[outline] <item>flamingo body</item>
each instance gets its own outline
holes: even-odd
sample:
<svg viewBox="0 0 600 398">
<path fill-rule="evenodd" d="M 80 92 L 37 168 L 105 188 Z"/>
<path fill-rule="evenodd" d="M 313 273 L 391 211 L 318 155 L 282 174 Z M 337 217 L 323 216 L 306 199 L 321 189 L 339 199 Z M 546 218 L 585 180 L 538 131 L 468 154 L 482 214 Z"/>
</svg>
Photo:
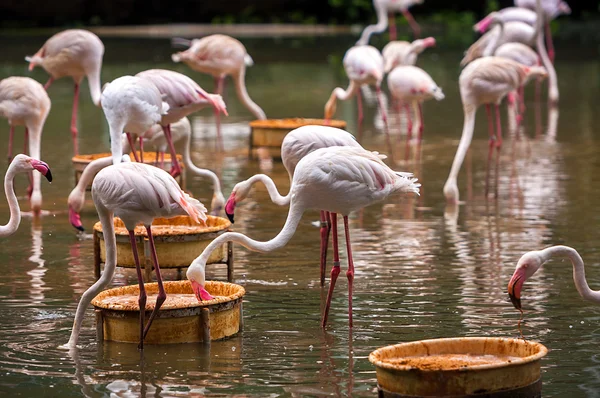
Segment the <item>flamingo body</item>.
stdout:
<svg viewBox="0 0 600 398">
<path fill-rule="evenodd" d="M 411 102 L 415 101 L 420 102 L 434 98 L 438 100 L 444 99 L 444 95 L 441 89 L 433 80 L 428 73 L 422 69 L 415 66 L 405 65 L 407 66 L 399 66 L 393 69 L 389 74 L 387 79 L 388 87 L 393 96 L 397 99 L 404 102 Z"/>
<path fill-rule="evenodd" d="M 503 24 L 503 27 L 497 26 L 491 29 L 472 45 L 467 50 L 465 56 L 461 61 L 461 65 L 463 66 L 478 58 L 493 55 L 494 50 L 499 46 L 505 43 L 514 42 L 518 42 L 527 45 L 533 45 L 536 37 L 535 32 L 535 28 L 525 23 L 516 21 L 511 21 Z"/>
</svg>

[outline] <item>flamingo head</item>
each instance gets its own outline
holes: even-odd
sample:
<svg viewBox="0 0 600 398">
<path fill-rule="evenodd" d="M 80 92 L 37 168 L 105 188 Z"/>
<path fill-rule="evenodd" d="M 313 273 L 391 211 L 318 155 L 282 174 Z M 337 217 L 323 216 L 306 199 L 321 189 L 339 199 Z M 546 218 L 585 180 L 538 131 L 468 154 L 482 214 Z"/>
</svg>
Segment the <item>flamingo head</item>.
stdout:
<svg viewBox="0 0 600 398">
<path fill-rule="evenodd" d="M 249 180 L 245 180 L 236 184 L 233 189 L 228 200 L 225 205 L 225 212 L 230 221 L 234 224 L 234 214 L 235 208 L 237 204 L 245 199 L 248 195 L 252 185 Z"/>
<path fill-rule="evenodd" d="M 547 260 L 542 256 L 540 251 L 532 251 L 524 254 L 519 260 L 515 270 L 508 284 L 508 293 L 511 301 L 516 309 L 521 309 L 521 299 L 520 301 L 522 287 L 526 280 L 532 276 L 542 265 Z"/>
<path fill-rule="evenodd" d="M 476 24 L 475 24 L 473 28 L 475 32 L 482 34 L 486 32 L 493 23 L 497 22 L 498 17 L 498 13 L 494 12 L 492 12 L 486 17 L 480 21 Z"/>
<path fill-rule="evenodd" d="M 565 2 L 564 1 L 560 1 L 558 5 L 558 9 L 560 14 L 566 15 L 570 15 L 571 13 L 571 9 L 569 5 Z"/>
<path fill-rule="evenodd" d="M 418 39 L 412 42 L 413 45 L 417 52 L 419 53 L 426 49 L 426 48 L 433 47 L 436 45 L 436 41 L 434 37 L 429 37 L 422 39 Z"/>
<path fill-rule="evenodd" d="M 73 207 L 70 204 L 69 209 L 69 220 L 72 226 L 78 230 L 82 232 L 84 231 L 84 228 L 82 224 L 79 212 L 75 211 Z"/>
<path fill-rule="evenodd" d="M 324 117 L 326 121 L 326 125 L 328 125 L 335 114 L 337 109 L 337 99 L 335 96 L 331 96 L 329 100 L 327 102 L 324 109 Z"/>
<path fill-rule="evenodd" d="M 212 300 L 214 297 L 207 292 L 205 288 L 205 261 L 201 260 L 201 256 L 194 260 L 188 269 L 186 275 L 191 284 L 193 290 L 199 302 L 206 300 Z"/>
<path fill-rule="evenodd" d="M 24 173 L 36 170 L 42 174 L 50 182 L 52 182 L 52 174 L 48 164 L 40 160 L 32 158 L 24 154 L 20 154 L 15 156 L 11 163 L 11 167 L 15 169 L 17 172 Z"/>
<path fill-rule="evenodd" d="M 226 105 L 221 95 L 217 94 L 210 94 L 202 90 L 196 90 L 199 96 L 209 102 L 214 109 L 218 113 L 222 113 L 226 116 L 229 116 L 226 109 Z"/>
<path fill-rule="evenodd" d="M 214 216 L 218 216 L 223 208 L 225 204 L 225 200 L 223 195 L 220 191 L 214 193 L 212 198 L 211 205 L 211 212 L 210 214 Z"/>
<path fill-rule="evenodd" d="M 444 186 L 443 191 L 445 197 L 448 204 L 458 204 L 459 198 L 459 191 L 456 182 L 454 181 L 448 180 Z"/>
<path fill-rule="evenodd" d="M 531 78 L 532 79 L 536 78 L 541 81 L 548 77 L 548 73 L 546 69 L 542 66 L 533 66 L 531 67 L 525 67 L 525 79 L 524 83 L 528 82 Z"/>
</svg>

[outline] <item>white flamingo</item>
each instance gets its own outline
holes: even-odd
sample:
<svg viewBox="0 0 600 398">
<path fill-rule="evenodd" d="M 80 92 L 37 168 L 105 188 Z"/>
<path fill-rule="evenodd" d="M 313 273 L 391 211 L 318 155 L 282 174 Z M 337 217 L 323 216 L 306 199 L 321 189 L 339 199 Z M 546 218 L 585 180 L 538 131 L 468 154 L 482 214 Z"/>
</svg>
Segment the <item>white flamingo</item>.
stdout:
<svg viewBox="0 0 600 398">
<path fill-rule="evenodd" d="M 412 42 L 402 41 L 391 41 L 382 49 L 382 54 L 384 61 L 384 72 L 388 73 L 397 66 L 404 65 L 415 65 L 417 60 L 418 55 L 422 53 L 427 48 L 435 46 L 436 42 L 434 37 L 430 37 L 423 39 L 417 39 Z"/>
<path fill-rule="evenodd" d="M 420 27 L 410 12 L 409 7 L 419 4 L 422 4 L 424 0 L 373 0 L 373 4 L 376 11 L 378 23 L 374 25 L 368 25 L 363 31 L 360 38 L 356 44 L 359 45 L 364 45 L 369 43 L 370 36 L 374 33 L 382 33 L 388 26 L 388 20 L 389 18 L 390 34 L 390 41 L 395 40 L 397 36 L 396 32 L 395 19 L 393 13 L 398 11 L 402 13 L 408 22 L 416 39 L 420 37 Z"/>
</svg>

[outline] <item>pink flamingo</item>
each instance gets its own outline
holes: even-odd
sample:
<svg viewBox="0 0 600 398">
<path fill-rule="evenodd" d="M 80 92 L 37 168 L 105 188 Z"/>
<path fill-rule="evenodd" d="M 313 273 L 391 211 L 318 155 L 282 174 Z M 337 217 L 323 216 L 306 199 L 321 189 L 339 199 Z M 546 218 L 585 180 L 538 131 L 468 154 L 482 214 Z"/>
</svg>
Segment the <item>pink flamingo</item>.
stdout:
<svg viewBox="0 0 600 398">
<path fill-rule="evenodd" d="M 62 77 L 69 76 L 73 78 L 75 86 L 71 123 L 71 131 L 73 142 L 74 154 L 78 156 L 77 131 L 77 116 L 80 84 L 84 76 L 87 76 L 92 100 L 96 107 L 100 105 L 101 90 L 100 85 L 100 74 L 104 49 L 103 43 L 96 35 L 86 30 L 78 29 L 70 29 L 58 33 L 49 38 L 39 51 L 32 56 L 24 58 L 30 63 L 29 70 L 39 65 L 51 75 L 44 88 L 47 90 L 53 81 Z"/>
<path fill-rule="evenodd" d="M 153 166 L 141 163 L 124 162 L 104 168 L 96 176 L 92 185 L 92 196 L 104 231 L 106 250 L 106 263 L 101 277 L 82 296 L 79 302 L 70 339 L 63 348 L 72 349 L 76 346 L 85 312 L 92 299 L 109 284 L 113 277 L 116 266 L 116 241 L 113 220 L 115 215 L 123 221 L 129 233 L 140 289 L 139 303 L 140 313 L 140 339 L 139 348 L 143 350 L 143 341 L 155 317 L 166 298 L 151 229 L 151 225 L 155 217 L 170 217 L 187 214 L 196 222 L 204 222 L 206 209 L 200 202 L 183 192 L 175 180 L 165 171 Z M 144 224 L 150 244 L 152 260 L 156 271 L 159 292 L 155 306 L 144 328 L 146 296 L 141 268 L 139 262 L 136 240 L 134 229 L 139 222 Z M 198 298 L 208 300 L 213 299 L 204 289 Z"/>
<path fill-rule="evenodd" d="M 378 23 L 374 25 L 368 25 L 363 31 L 360 38 L 356 44 L 359 45 L 364 45 L 368 44 L 370 37 L 373 33 L 382 33 L 388 26 L 388 18 L 390 28 L 389 30 L 390 40 L 396 40 L 397 36 L 395 23 L 395 19 L 393 12 L 398 11 L 402 13 L 408 22 L 416 39 L 420 37 L 420 27 L 410 12 L 409 7 L 419 4 L 422 4 L 424 0 L 373 0 L 373 4 L 377 14 Z"/>
<path fill-rule="evenodd" d="M 193 70 L 212 75 L 215 80 L 215 92 L 221 96 L 223 92 L 225 79 L 228 75 L 232 76 L 238 98 L 256 119 L 262 120 L 266 119 L 265 112 L 250 97 L 247 91 L 245 81 L 246 67 L 254 64 L 244 45 L 236 39 L 226 35 L 216 34 L 193 40 L 174 39 L 174 43 L 189 46 L 188 50 L 171 55 L 173 62 L 184 62 Z M 220 141 L 220 115 L 215 111 L 215 116 L 217 123 L 217 134 Z"/>
<path fill-rule="evenodd" d="M 8 157 L 10 161 L 15 125 L 25 125 L 25 153 L 29 149 L 28 154 L 35 159 L 40 159 L 41 153 L 41 136 L 44 125 L 51 106 L 50 100 L 42 85 L 29 77 L 10 77 L 0 81 L 0 116 L 7 118 L 10 126 L 9 145 Z M 31 208 L 34 213 L 39 214 L 42 206 L 42 197 L 39 174 L 35 173 L 30 178 L 30 184 L 28 190 Z"/>
<path fill-rule="evenodd" d="M 171 175 L 175 177 L 181 173 L 181 169 L 176 158 L 176 152 L 171 137 L 170 124 L 175 122 L 188 115 L 208 106 L 212 106 L 217 114 L 222 113 L 227 114 L 226 107 L 220 94 L 210 94 L 205 91 L 190 78 L 180 73 L 174 71 L 159 69 L 152 69 L 147 71 L 139 72 L 136 76 L 147 80 L 154 84 L 158 89 L 164 100 L 169 106 L 168 112 L 163 115 L 160 123 L 163 128 L 171 154 L 172 164 Z M 222 143 L 219 136 L 218 146 L 222 148 Z"/>
<path fill-rule="evenodd" d="M 367 45 L 358 45 L 350 48 L 346 53 L 343 59 L 343 65 L 350 82 L 346 90 L 340 87 L 335 88 L 332 92 L 329 99 L 325 105 L 325 118 L 328 122 L 335 115 L 337 100 L 348 100 L 357 94 L 358 110 L 358 121 L 359 129 L 362 124 L 363 118 L 363 112 L 360 86 L 365 85 L 375 85 L 377 97 L 385 127 L 385 131 L 388 148 L 391 158 L 393 158 L 393 152 L 388 129 L 387 114 L 383 102 L 381 88 L 384 72 L 383 58 L 380 52 L 374 47 Z"/>
<path fill-rule="evenodd" d="M 422 102 L 429 99 L 434 98 L 439 101 L 445 98 L 441 89 L 425 71 L 415 66 L 409 65 L 395 67 L 387 78 L 388 87 L 393 97 L 405 108 L 408 122 L 407 125 L 406 158 L 408 160 L 409 150 L 409 145 L 412 135 L 412 124 L 410 114 L 409 103 L 412 104 L 413 109 L 418 119 L 418 143 L 420 144 L 422 140 L 423 130 L 424 126 L 422 110 Z"/>
<path fill-rule="evenodd" d="M 508 284 L 508 293 L 512 303 L 517 309 L 521 310 L 521 291 L 524 283 L 528 279 L 545 263 L 555 256 L 567 257 L 571 261 L 573 268 L 573 277 L 576 288 L 582 298 L 595 303 L 600 303 L 600 291 L 591 290 L 587 282 L 585 275 L 585 266 L 581 257 L 577 251 L 571 247 L 558 245 L 546 248 L 542 250 L 527 252 L 519 259 L 515 270 Z"/>
<path fill-rule="evenodd" d="M 419 185 L 411 174 L 393 171 L 381 159 L 381 155 L 355 147 L 338 146 L 318 149 L 302 158 L 296 166 L 290 190 L 291 200 L 287 219 L 285 225 L 277 236 L 266 242 L 255 241 L 240 233 L 228 232 L 219 236 L 209 244 L 199 257 L 194 260 L 188 269 L 187 276 L 193 286 L 204 287 L 204 269 L 207 260 L 213 250 L 228 241 L 237 242 L 252 250 L 263 252 L 273 251 L 286 245 L 292 237 L 305 210 L 310 209 L 331 211 L 334 263 L 332 270 L 326 306 L 321 326 L 326 326 L 333 291 L 340 269 L 337 233 L 337 213 L 343 214 L 348 257 L 348 269 L 347 273 L 349 294 L 349 326 L 352 327 L 352 294 L 354 271 L 348 224 L 348 213 L 385 199 L 393 193 L 419 193 Z"/>
<path fill-rule="evenodd" d="M 531 78 L 546 76 L 547 72 L 543 67 L 528 67 L 508 59 L 492 56 L 477 59 L 465 67 L 459 76 L 459 84 L 464 113 L 464 124 L 462 134 L 449 176 L 443 189 L 447 202 L 457 204 L 459 199 L 459 191 L 457 185 L 457 176 L 472 139 L 477 108 L 485 103 L 488 117 L 489 137 L 488 164 L 486 176 L 486 197 L 488 192 L 489 178 L 489 165 L 494 146 L 496 147 L 498 159 L 502 141 L 499 107 L 501 101 L 508 93 L 517 89 Z M 495 104 L 496 118 L 496 133 L 494 136 L 490 105 Z"/>
<path fill-rule="evenodd" d="M 435 46 L 436 42 L 434 37 L 427 37 L 429 38 L 414 40 L 413 42 L 401 41 L 391 41 L 382 49 L 382 54 L 384 61 L 384 72 L 388 73 L 397 66 L 404 65 L 415 65 L 417 60 L 418 55 L 422 53 L 427 48 Z"/>
<path fill-rule="evenodd" d="M 19 153 L 12 161 L 6 173 L 4 183 L 4 189 L 8 202 L 10 213 L 10 217 L 9 222 L 5 225 L 0 225 L 0 237 L 6 237 L 15 233 L 20 225 L 21 217 L 21 212 L 19 206 L 18 200 L 14 191 L 14 178 L 17 173 L 27 173 L 36 170 L 46 177 L 50 183 L 52 180 L 52 175 L 49 166 L 44 162 Z"/>
<path fill-rule="evenodd" d="M 307 125 L 293 130 L 286 135 L 281 146 L 281 159 L 288 173 L 291 185 L 293 181 L 293 176 L 297 165 L 300 160 L 317 149 L 338 146 L 355 147 L 362 148 L 353 135 L 341 129 L 327 126 Z M 234 222 L 234 214 L 236 205 L 246 198 L 255 183 L 262 182 L 267 189 L 272 202 L 280 206 L 289 206 L 291 199 L 291 189 L 285 197 L 281 195 L 272 179 L 265 174 L 257 174 L 244 181 L 238 183 L 234 186 L 225 208 L 225 213 L 232 223 Z M 329 212 L 322 210 L 320 215 L 321 219 L 320 232 L 321 239 L 320 254 L 321 286 L 324 286 L 327 249 L 331 225 Z"/>
</svg>

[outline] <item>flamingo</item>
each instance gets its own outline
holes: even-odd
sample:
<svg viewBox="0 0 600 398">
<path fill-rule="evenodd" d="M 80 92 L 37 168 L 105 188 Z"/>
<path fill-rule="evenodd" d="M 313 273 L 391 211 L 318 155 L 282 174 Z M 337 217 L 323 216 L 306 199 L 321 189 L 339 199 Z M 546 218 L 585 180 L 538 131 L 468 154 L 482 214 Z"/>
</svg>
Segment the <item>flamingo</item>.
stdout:
<svg viewBox="0 0 600 398">
<path fill-rule="evenodd" d="M 47 90 L 54 80 L 67 76 L 73 77 L 75 85 L 71 124 L 71 131 L 75 156 L 78 155 L 77 131 L 77 116 L 80 84 L 84 76 L 87 77 L 93 104 L 100 106 L 101 91 L 100 82 L 100 74 L 104 49 L 103 43 L 94 33 L 80 29 L 70 29 L 58 33 L 49 38 L 38 52 L 34 56 L 24 58 L 29 62 L 29 71 L 38 65 L 45 69 L 51 75 L 44 88 Z"/>
<path fill-rule="evenodd" d="M 418 55 L 422 53 L 426 48 L 435 46 L 436 42 L 434 37 L 427 37 L 429 38 L 414 40 L 413 42 L 401 41 L 391 41 L 382 49 L 382 54 L 384 61 L 384 69 L 385 73 L 389 73 L 394 67 L 402 65 L 415 65 Z"/>
<path fill-rule="evenodd" d="M 586 300 L 596 303 L 600 303 L 600 291 L 591 290 L 586 281 L 584 263 L 579 254 L 573 247 L 559 245 L 550 247 L 537 251 L 531 251 L 524 254 L 519 260 L 515 270 L 508 284 L 508 291 L 511 301 L 516 309 L 521 309 L 521 290 L 526 280 L 533 276 L 536 271 L 545 263 L 555 256 L 567 257 L 571 261 L 573 268 L 573 279 L 580 296 Z"/>
<path fill-rule="evenodd" d="M 380 52 L 374 47 L 367 45 L 357 45 L 350 48 L 346 53 L 343 59 L 343 65 L 350 82 L 346 90 L 340 87 L 335 88 L 332 92 L 329 99 L 325 105 L 325 118 L 328 122 L 335 115 L 337 100 L 348 100 L 357 94 L 358 110 L 358 125 L 361 126 L 363 118 L 362 103 L 360 89 L 361 85 L 375 85 L 377 97 L 385 127 L 385 131 L 388 148 L 391 157 L 393 158 L 392 147 L 389 134 L 387 120 L 387 114 L 383 102 L 381 88 L 384 72 L 383 58 Z"/>
<path fill-rule="evenodd" d="M 148 80 L 156 86 L 163 97 L 163 99 L 169 106 L 168 112 L 163 115 L 160 123 L 163 128 L 171 152 L 172 166 L 171 174 L 175 177 L 182 171 L 176 158 L 176 152 L 171 139 L 170 124 L 175 122 L 186 116 L 207 106 L 212 106 L 217 114 L 222 112 L 227 115 L 226 107 L 220 94 L 210 94 L 206 92 L 190 78 L 180 73 L 174 71 L 159 69 L 151 69 L 139 73 L 135 76 Z M 219 141 L 218 145 L 222 147 L 222 143 L 219 135 Z"/>
<path fill-rule="evenodd" d="M 141 136 L 154 125 L 160 122 L 169 109 L 169 105 L 162 101 L 162 97 L 157 87 L 147 79 L 131 76 L 123 76 L 105 85 L 102 95 L 101 104 L 109 125 L 111 142 L 111 152 L 114 165 L 120 163 L 123 153 L 121 134 L 125 131 L 128 135 L 129 140 L 133 142 L 131 134 Z"/>
<path fill-rule="evenodd" d="M 29 77 L 10 77 L 0 81 L 0 115 L 8 119 L 10 128 L 8 157 L 10 161 L 15 125 L 25 125 L 25 150 L 33 158 L 40 160 L 42 131 L 51 106 L 50 100 L 42 85 Z M 39 174 L 33 173 L 28 190 L 30 198 L 30 205 L 33 212 L 39 215 L 42 204 L 42 197 Z"/>
<path fill-rule="evenodd" d="M 14 178 L 17 173 L 28 173 L 34 170 L 38 171 L 47 178 L 50 183 L 52 180 L 52 175 L 49 166 L 44 162 L 19 153 L 12 161 L 5 175 L 4 186 L 6 196 L 8 201 L 10 212 L 10 217 L 9 222 L 5 225 L 0 225 L 0 237 L 6 237 L 15 233 L 20 225 L 21 218 L 21 214 L 18 201 L 14 189 Z"/>
<path fill-rule="evenodd" d="M 337 213 L 343 215 L 348 256 L 348 269 L 347 273 L 349 293 L 349 324 L 352 328 L 352 294 L 354 271 L 348 224 L 348 213 L 385 199 L 390 195 L 396 193 L 419 193 L 419 186 L 412 174 L 393 171 L 381 159 L 381 155 L 355 147 L 338 146 L 318 149 L 300 159 L 295 169 L 290 190 L 291 200 L 287 219 L 285 225 L 277 236 L 266 242 L 255 241 L 240 233 L 228 232 L 219 236 L 208 245 L 199 257 L 194 260 L 187 271 L 187 277 L 196 289 L 204 286 L 204 269 L 207 259 L 215 248 L 227 241 L 237 242 L 252 250 L 263 252 L 273 251 L 286 245 L 293 235 L 305 210 L 310 209 L 330 211 L 331 215 L 334 260 L 326 306 L 321 326 L 326 326 L 333 290 L 340 271 L 340 262 L 338 250 L 337 227 Z M 229 199 L 237 203 L 237 197 Z M 231 207 L 227 203 L 226 210 Z"/>
<path fill-rule="evenodd" d="M 337 146 L 341 146 L 362 148 L 353 135 L 341 129 L 328 126 L 308 125 L 293 130 L 286 134 L 281 146 L 281 156 L 282 162 L 289 175 L 290 186 L 293 182 L 293 176 L 298 162 L 307 155 L 318 149 Z M 244 181 L 237 183 L 234 187 L 225 207 L 225 213 L 233 224 L 235 206 L 247 197 L 251 188 L 255 183 L 262 182 L 266 187 L 273 202 L 280 206 L 289 206 L 291 199 L 291 189 L 285 197 L 279 193 L 272 179 L 264 174 L 257 174 Z M 321 238 L 320 255 L 321 286 L 324 286 L 326 261 L 328 240 L 331 228 L 330 217 L 328 212 L 321 210 L 320 219 L 320 234 Z"/>
<path fill-rule="evenodd" d="M 183 192 L 175 180 L 165 171 L 156 167 L 142 163 L 122 162 L 102 169 L 96 176 L 92 185 L 92 196 L 104 231 L 106 250 L 106 261 L 103 274 L 82 296 L 78 305 L 71 334 L 68 343 L 63 348 L 72 349 L 76 346 L 85 312 L 92 299 L 109 284 L 113 277 L 116 266 L 116 241 L 113 220 L 115 215 L 122 220 L 129 233 L 140 289 L 139 303 L 140 313 L 140 339 L 139 348 L 143 350 L 143 341 L 156 315 L 166 298 L 151 229 L 151 225 L 155 217 L 173 217 L 179 215 L 188 215 L 196 222 L 204 222 L 206 209 L 200 202 Z M 152 259 L 156 272 L 159 292 L 155 306 L 145 327 L 144 323 L 146 302 L 146 294 L 138 254 L 134 229 L 138 223 L 143 223 L 147 232 Z M 213 298 L 204 290 L 200 298 L 208 300 Z"/>
<path fill-rule="evenodd" d="M 410 118 L 410 114 L 409 103 L 411 103 L 416 116 L 418 115 L 419 128 L 418 141 L 420 145 L 422 140 L 423 128 L 422 102 L 429 99 L 434 98 L 438 101 L 444 99 L 444 95 L 442 91 L 428 74 L 420 68 L 410 65 L 395 67 L 388 75 L 387 81 L 388 87 L 394 99 L 405 107 L 408 119 L 407 132 L 406 158 L 408 159 L 409 149 L 409 143 L 411 139 L 412 131 L 412 124 Z"/>
<path fill-rule="evenodd" d="M 266 116 L 262 108 L 251 99 L 246 89 L 245 80 L 246 67 L 253 66 L 254 62 L 243 44 L 235 38 L 220 34 L 216 34 L 193 40 L 174 39 L 174 43 L 189 46 L 187 50 L 172 55 L 173 62 L 184 62 L 193 70 L 212 75 L 215 81 L 215 92 L 222 96 L 225 79 L 228 75 L 232 75 L 238 98 L 257 120 L 265 120 Z M 220 142 L 220 115 L 215 111 L 215 116 L 217 123 L 217 133 Z"/>
<path fill-rule="evenodd" d="M 388 17 L 390 24 L 390 40 L 396 40 L 396 32 L 395 19 L 393 15 L 393 11 L 399 11 L 404 15 L 412 30 L 415 38 L 419 38 L 420 34 L 420 27 L 408 9 L 413 5 L 422 4 L 424 0 L 373 0 L 373 4 L 377 14 L 378 23 L 374 25 L 368 25 L 363 31 L 360 38 L 356 44 L 359 45 L 363 45 L 368 44 L 370 37 L 373 33 L 382 33 L 388 26 Z"/>
<path fill-rule="evenodd" d="M 465 67 L 459 76 L 459 84 L 464 113 L 464 124 L 461 139 L 452 166 L 449 176 L 443 189 L 447 202 L 457 204 L 459 199 L 459 191 L 457 185 L 457 176 L 472 139 L 475 121 L 476 110 L 482 103 L 486 105 L 489 123 L 488 173 L 486 173 L 486 196 L 489 178 L 489 164 L 494 146 L 496 146 L 498 156 L 502 141 L 499 111 L 499 104 L 508 93 L 515 90 L 533 77 L 544 77 L 547 73 L 543 67 L 527 67 L 511 60 L 499 57 L 492 56 L 477 59 Z M 494 138 L 490 105 L 495 104 L 496 116 L 496 134 Z"/>
</svg>

